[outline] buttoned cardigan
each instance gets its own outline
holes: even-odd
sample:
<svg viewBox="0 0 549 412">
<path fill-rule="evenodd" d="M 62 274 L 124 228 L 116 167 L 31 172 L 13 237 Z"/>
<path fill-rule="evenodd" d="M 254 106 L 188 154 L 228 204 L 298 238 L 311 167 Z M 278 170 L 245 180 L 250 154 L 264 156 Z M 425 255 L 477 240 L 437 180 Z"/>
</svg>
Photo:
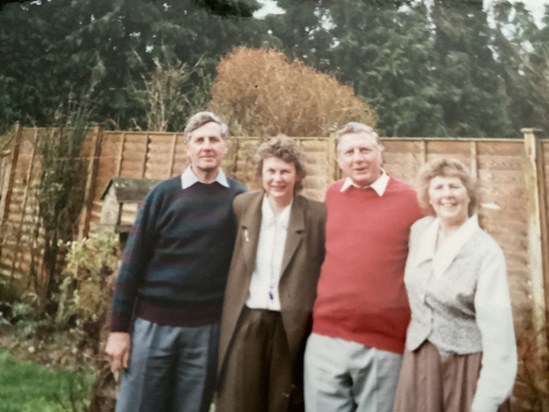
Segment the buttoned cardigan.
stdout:
<svg viewBox="0 0 549 412">
<path fill-rule="evenodd" d="M 411 227 L 410 248 L 405 273 L 405 282 L 411 309 L 411 321 L 407 331 L 406 350 L 414 351 L 426 340 L 434 344 L 442 355 L 457 354 L 461 355 L 482 352 L 482 365 L 471 412 L 483 412 L 496 411 L 498 407 L 511 393 L 517 369 L 517 355 L 505 259 L 503 252 L 497 243 L 479 227 L 476 215 L 470 218 L 437 249 L 436 244 L 440 221 L 430 216 L 419 220 Z"/>
</svg>

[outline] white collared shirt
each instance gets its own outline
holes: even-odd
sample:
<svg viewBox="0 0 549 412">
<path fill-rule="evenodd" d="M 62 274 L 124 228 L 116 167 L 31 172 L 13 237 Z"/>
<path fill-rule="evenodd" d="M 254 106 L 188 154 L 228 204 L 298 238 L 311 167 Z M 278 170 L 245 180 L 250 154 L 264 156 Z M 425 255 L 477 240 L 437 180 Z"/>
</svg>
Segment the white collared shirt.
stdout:
<svg viewBox="0 0 549 412">
<path fill-rule="evenodd" d="M 381 171 L 381 175 L 370 185 L 362 187 L 355 184 L 350 177 L 346 178 L 339 192 L 343 192 L 352 186 L 365 189 L 368 188 L 372 188 L 381 198 L 385 192 L 389 182 L 389 177 L 383 168 Z"/>
<path fill-rule="evenodd" d="M 276 311 L 280 311 L 279 286 L 282 264 L 292 203 L 286 207 L 277 215 L 275 215 L 266 195 L 264 195 L 262 203 L 262 215 L 260 231 L 256 255 L 256 264 L 252 274 L 246 306 L 255 309 L 264 309 Z"/>
<path fill-rule="evenodd" d="M 198 182 L 199 180 L 193 171 L 191 166 L 189 165 L 184 171 L 181 175 L 182 190 L 184 190 L 188 188 Z M 230 188 L 229 183 L 227 178 L 223 171 L 220 168 L 214 181 L 218 183 L 227 188 Z"/>
</svg>

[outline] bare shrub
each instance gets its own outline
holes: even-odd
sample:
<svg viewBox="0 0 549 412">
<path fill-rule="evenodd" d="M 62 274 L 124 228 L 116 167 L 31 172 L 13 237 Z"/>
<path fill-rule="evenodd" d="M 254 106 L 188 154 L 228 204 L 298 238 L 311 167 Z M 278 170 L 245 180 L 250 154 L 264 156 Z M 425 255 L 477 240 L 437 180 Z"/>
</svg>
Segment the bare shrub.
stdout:
<svg viewBox="0 0 549 412">
<path fill-rule="evenodd" d="M 340 84 L 335 78 L 318 72 L 297 60 L 289 62 L 283 53 L 273 50 L 263 50 L 238 47 L 222 59 L 217 68 L 217 78 L 212 89 L 212 100 L 209 108 L 220 115 L 229 122 L 231 134 L 255 136 L 285 134 L 289 136 L 327 136 L 336 128 L 349 121 L 360 121 L 376 127 L 376 116 L 372 109 L 362 100 L 354 94 L 351 87 Z"/>
<path fill-rule="evenodd" d="M 139 55 L 135 53 L 136 58 L 145 69 L 145 73 L 141 77 L 142 82 L 138 85 L 134 85 L 130 87 L 131 94 L 146 114 L 146 129 L 157 131 L 178 130 L 183 128 L 188 117 L 194 112 L 202 109 L 206 106 L 209 96 L 210 77 L 205 73 L 203 66 L 203 60 L 199 59 L 192 67 L 172 56 L 163 48 L 159 57 L 153 59 L 153 69 L 146 70 L 146 65 Z M 140 121 L 133 117 L 134 128 L 141 130 Z"/>
</svg>

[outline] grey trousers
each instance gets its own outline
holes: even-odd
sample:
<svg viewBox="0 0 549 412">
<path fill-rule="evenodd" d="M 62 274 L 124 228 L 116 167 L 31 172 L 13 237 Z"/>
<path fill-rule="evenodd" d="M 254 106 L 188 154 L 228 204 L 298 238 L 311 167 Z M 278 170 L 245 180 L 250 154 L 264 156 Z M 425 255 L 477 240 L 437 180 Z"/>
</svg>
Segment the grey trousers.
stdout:
<svg viewBox="0 0 549 412">
<path fill-rule="evenodd" d="M 312 412 L 392 412 L 394 403 L 395 393 L 402 361 L 402 355 L 381 350 L 338 338 L 324 336 L 312 333 L 309 337 L 305 353 L 305 411 Z"/>
<path fill-rule="evenodd" d="M 219 323 L 196 327 L 177 327 L 161 325 L 137 318 L 134 324 L 129 368 L 124 372 L 117 399 L 116 412 L 208 412 L 214 391 L 219 335 Z"/>
</svg>

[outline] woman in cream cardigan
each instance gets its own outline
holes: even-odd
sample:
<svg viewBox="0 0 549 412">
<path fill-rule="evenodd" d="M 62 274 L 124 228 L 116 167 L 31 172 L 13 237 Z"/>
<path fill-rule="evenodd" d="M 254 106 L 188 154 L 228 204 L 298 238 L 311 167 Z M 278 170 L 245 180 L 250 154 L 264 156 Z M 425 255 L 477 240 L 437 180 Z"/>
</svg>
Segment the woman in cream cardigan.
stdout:
<svg viewBox="0 0 549 412">
<path fill-rule="evenodd" d="M 506 410 L 514 382 L 517 366 L 517 355 L 505 259 L 503 252 L 494 239 L 479 227 L 475 212 L 478 199 L 476 183 L 467 168 L 459 161 L 447 157 L 429 162 L 420 173 L 418 195 L 423 206 L 430 215 L 419 220 L 411 228 L 410 247 L 405 274 L 405 280 L 412 316 L 407 332 L 406 345 L 395 403 L 395 412 L 493 412 Z"/>
</svg>

